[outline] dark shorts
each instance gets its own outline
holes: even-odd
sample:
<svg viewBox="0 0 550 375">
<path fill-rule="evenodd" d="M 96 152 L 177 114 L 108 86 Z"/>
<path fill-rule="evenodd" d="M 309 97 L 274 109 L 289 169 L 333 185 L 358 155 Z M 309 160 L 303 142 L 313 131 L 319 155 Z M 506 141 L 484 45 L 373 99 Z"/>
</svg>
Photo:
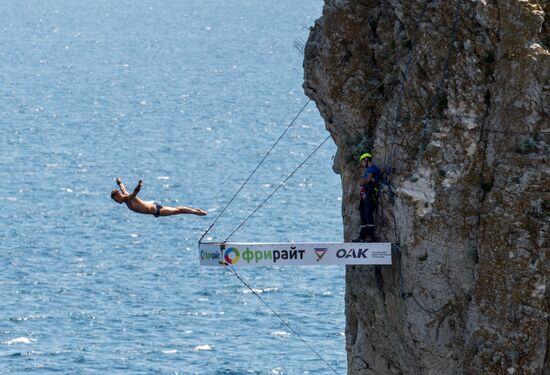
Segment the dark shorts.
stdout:
<svg viewBox="0 0 550 375">
<path fill-rule="evenodd" d="M 155 213 L 154 214 L 155 217 L 159 217 L 160 215 L 160 210 L 161 210 L 163 206 L 158 204 L 159 203 L 155 203 L 156 209 Z"/>
</svg>

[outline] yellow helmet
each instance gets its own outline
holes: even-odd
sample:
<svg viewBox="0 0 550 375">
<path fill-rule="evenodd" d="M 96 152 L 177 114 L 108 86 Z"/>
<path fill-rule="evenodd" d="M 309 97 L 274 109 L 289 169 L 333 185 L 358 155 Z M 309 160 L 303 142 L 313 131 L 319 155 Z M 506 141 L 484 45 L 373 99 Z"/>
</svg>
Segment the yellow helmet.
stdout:
<svg viewBox="0 0 550 375">
<path fill-rule="evenodd" d="M 372 155 L 371 154 L 367 152 L 367 153 L 362 154 L 359 159 L 360 163 L 363 159 L 368 158 L 372 158 Z"/>
</svg>

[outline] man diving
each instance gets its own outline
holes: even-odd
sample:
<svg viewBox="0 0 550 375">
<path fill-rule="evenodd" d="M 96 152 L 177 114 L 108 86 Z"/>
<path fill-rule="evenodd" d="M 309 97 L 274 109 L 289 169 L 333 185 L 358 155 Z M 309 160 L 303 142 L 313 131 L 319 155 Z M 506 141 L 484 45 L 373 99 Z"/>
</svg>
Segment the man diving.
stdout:
<svg viewBox="0 0 550 375">
<path fill-rule="evenodd" d="M 207 215 L 207 212 L 200 209 L 182 206 L 174 207 L 161 206 L 160 204 L 143 200 L 137 196 L 143 184 L 141 178 L 131 195 L 127 191 L 120 178 L 116 178 L 116 182 L 120 189 L 121 190 L 114 189 L 111 193 L 111 198 L 116 202 L 120 204 L 125 203 L 129 209 L 137 213 L 154 215 L 155 217 L 176 215 L 181 214 L 194 214 L 199 216 L 203 216 Z"/>
</svg>

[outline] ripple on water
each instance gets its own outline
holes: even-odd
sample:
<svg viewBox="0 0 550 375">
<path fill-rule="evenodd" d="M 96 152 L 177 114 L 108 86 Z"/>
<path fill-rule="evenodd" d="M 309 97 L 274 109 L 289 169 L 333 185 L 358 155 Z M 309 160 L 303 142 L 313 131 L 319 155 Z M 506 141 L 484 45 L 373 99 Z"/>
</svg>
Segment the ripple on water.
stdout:
<svg viewBox="0 0 550 375">
<path fill-rule="evenodd" d="M 16 352 L 4 355 L 6 357 L 39 357 L 44 355 L 44 353 L 39 351 L 29 351 L 25 352 Z"/>
<path fill-rule="evenodd" d="M 272 334 L 270 335 L 277 337 L 289 337 L 290 335 L 290 333 L 289 332 L 281 331 L 275 331 L 270 333 Z"/>
<path fill-rule="evenodd" d="M 36 339 L 24 337 L 20 337 L 16 338 L 2 342 L 2 344 L 8 345 L 25 344 L 30 344 L 36 341 Z"/>
<path fill-rule="evenodd" d="M 275 292 L 279 291 L 279 288 L 275 287 L 270 287 L 272 288 L 261 288 L 263 289 L 257 288 L 252 288 L 252 290 L 248 289 L 243 289 L 243 293 L 246 294 L 254 293 L 259 294 L 266 293 Z"/>
</svg>

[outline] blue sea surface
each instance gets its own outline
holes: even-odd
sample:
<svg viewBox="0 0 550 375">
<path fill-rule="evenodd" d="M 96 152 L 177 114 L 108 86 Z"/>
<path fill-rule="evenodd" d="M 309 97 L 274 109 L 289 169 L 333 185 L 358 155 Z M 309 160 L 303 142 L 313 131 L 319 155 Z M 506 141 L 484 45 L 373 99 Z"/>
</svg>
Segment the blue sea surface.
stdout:
<svg viewBox="0 0 550 375">
<path fill-rule="evenodd" d="M 332 371 L 234 276 L 222 268 L 200 268 L 196 242 L 307 100 L 302 91 L 303 71 L 299 45 L 305 43 L 310 27 L 321 14 L 323 0 L 279 1 L 149 0 L 145 1 L 3 0 L 0 13 L 0 374 L 324 374 Z M 334 267 L 282 267 L 237 269 L 242 278 L 340 373 L 345 373 L 344 268 Z M 336 147 L 330 139 L 284 187 L 231 238 L 235 241 L 269 242 L 292 241 L 342 241 L 340 178 L 331 169 Z M 312 102 L 206 238 L 221 241 L 329 135 Z M 121 177 L 130 190 L 143 178 L 142 197 L 166 205 L 189 205 L 210 211 L 207 217 L 189 215 L 157 218 L 133 213 L 109 199 L 115 177 Z"/>
</svg>

